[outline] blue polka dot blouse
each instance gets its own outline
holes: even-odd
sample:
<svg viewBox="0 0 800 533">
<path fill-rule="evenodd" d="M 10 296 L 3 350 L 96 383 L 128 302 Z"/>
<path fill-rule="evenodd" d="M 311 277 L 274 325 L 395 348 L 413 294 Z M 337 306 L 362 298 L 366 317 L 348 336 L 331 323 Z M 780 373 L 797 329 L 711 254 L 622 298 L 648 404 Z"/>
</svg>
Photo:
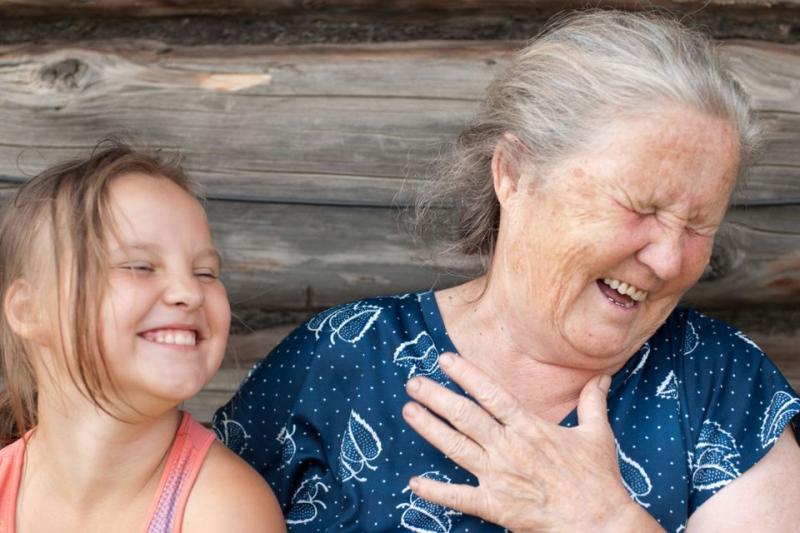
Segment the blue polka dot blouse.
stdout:
<svg viewBox="0 0 800 533">
<path fill-rule="evenodd" d="M 409 400 L 404 388 L 409 377 L 425 375 L 463 394 L 438 367 L 438 354 L 455 349 L 446 332 L 432 292 L 369 299 L 336 307 L 317 315 L 288 336 L 268 357 L 254 367 L 230 402 L 216 413 L 213 425 L 221 440 L 258 470 L 272 486 L 282 506 L 290 531 L 406 531 L 439 533 L 504 531 L 495 525 L 419 498 L 406 485 L 411 476 L 425 476 L 444 482 L 476 484 L 476 479 L 418 436 L 403 420 L 400 409 Z M 800 409 L 800 399 L 780 373 L 751 340 L 731 327 L 691 310 L 678 308 L 613 378 L 609 398 L 609 416 L 616 438 L 621 478 L 632 499 L 653 515 L 667 531 L 682 531 L 690 514 L 715 493 L 762 459 Z M 576 426 L 578 417 L 574 411 L 560 423 L 564 426 Z"/>
</svg>

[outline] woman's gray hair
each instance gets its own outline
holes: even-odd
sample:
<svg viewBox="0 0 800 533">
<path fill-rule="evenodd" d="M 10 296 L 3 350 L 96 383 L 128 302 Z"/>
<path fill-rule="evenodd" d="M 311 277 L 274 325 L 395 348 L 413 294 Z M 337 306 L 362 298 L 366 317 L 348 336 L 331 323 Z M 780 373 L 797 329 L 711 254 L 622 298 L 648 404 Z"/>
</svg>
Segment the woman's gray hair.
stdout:
<svg viewBox="0 0 800 533">
<path fill-rule="evenodd" d="M 752 114 L 747 96 L 727 71 L 714 44 L 708 37 L 664 16 L 613 11 L 590 10 L 561 16 L 516 54 L 506 72 L 491 84 L 475 119 L 459 136 L 449 157 L 441 162 L 433 179 L 421 189 L 416 208 L 416 226 L 440 234 L 444 224 L 453 228 L 448 236 L 453 251 L 480 256 L 485 269 L 493 255 L 501 211 L 493 188 L 491 161 L 498 142 L 506 131 L 513 134 L 525 148 L 523 157 L 543 174 L 547 168 L 580 149 L 610 120 L 640 115 L 670 105 L 683 105 L 729 121 L 738 133 L 740 141 L 741 173 L 752 160 L 759 144 L 760 129 Z"/>
</svg>

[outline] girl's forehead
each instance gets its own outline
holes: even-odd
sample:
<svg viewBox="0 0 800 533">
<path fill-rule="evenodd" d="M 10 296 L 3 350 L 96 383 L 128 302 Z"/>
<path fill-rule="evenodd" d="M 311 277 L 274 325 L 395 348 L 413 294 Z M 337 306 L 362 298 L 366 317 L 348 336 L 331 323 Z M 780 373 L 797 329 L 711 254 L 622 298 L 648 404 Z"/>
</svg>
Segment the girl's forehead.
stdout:
<svg viewBox="0 0 800 533">
<path fill-rule="evenodd" d="M 130 244 L 137 243 L 144 245 L 156 243 L 161 244 L 203 241 L 211 241 L 210 230 L 205 212 L 195 197 L 175 183 L 165 177 L 154 177 L 137 173 L 122 175 L 111 183 L 109 190 L 109 206 L 113 229 L 109 236 L 111 242 L 120 239 Z"/>
</svg>

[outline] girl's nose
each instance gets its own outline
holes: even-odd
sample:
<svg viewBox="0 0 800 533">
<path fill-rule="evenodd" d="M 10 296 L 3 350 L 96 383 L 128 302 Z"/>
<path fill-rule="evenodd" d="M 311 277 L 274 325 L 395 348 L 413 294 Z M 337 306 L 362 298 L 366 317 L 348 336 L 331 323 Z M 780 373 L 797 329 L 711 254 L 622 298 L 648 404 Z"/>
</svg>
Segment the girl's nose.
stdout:
<svg viewBox="0 0 800 533">
<path fill-rule="evenodd" d="M 191 309 L 199 308 L 204 302 L 204 294 L 200 282 L 193 273 L 183 274 L 174 275 L 170 277 L 168 286 L 164 292 L 165 301 L 170 305 L 185 307 Z"/>
</svg>

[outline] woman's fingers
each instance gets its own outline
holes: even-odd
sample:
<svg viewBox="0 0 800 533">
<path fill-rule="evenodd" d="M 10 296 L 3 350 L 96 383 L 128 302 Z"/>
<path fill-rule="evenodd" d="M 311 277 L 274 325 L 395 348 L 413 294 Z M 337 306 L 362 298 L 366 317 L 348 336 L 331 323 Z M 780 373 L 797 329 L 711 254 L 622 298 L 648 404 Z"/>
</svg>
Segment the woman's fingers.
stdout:
<svg viewBox="0 0 800 533">
<path fill-rule="evenodd" d="M 418 404 L 410 402 L 403 407 L 403 416 L 408 424 L 427 441 L 460 466 L 471 472 L 476 473 L 483 461 L 484 450 L 475 442 L 460 432 L 456 431 Z"/>
<path fill-rule="evenodd" d="M 510 425 L 516 422 L 528 425 L 539 421 L 534 417 L 524 413 L 516 399 L 491 380 L 485 373 L 462 357 L 449 354 L 442 354 L 439 360 L 439 364 L 449 377 L 480 403 L 492 416 L 504 424 Z"/>
<path fill-rule="evenodd" d="M 591 379 L 583 388 L 580 395 L 577 408 L 579 427 L 587 429 L 606 429 L 610 430 L 608 419 L 607 404 L 607 397 L 608 391 L 611 381 L 611 377 L 606 375 L 598 375 Z"/>
<path fill-rule="evenodd" d="M 429 379 L 421 377 L 415 377 L 407 383 L 407 391 L 411 397 L 425 406 L 446 420 L 456 429 L 474 441 L 483 444 L 494 432 L 500 426 L 488 413 L 473 401 L 448 389 Z"/>
<path fill-rule="evenodd" d="M 445 483 L 422 477 L 411 478 L 410 485 L 411 489 L 417 496 L 434 503 L 472 515 L 486 518 L 486 505 L 482 494 L 479 488 L 466 485 Z"/>
</svg>

